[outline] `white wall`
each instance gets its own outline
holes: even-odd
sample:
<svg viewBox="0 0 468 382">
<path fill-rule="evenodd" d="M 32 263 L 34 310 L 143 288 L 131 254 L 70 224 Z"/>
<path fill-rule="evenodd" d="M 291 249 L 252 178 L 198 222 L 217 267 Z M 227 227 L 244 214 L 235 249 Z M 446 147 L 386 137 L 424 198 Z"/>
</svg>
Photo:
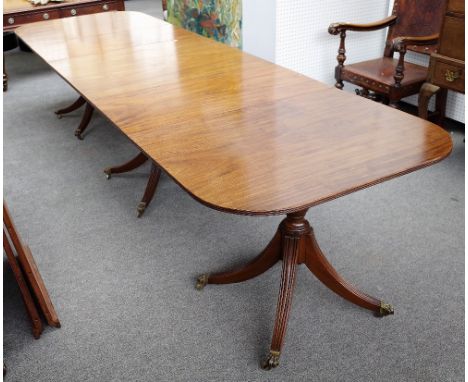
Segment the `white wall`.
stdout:
<svg viewBox="0 0 468 382">
<path fill-rule="evenodd" d="M 334 85 L 334 69 L 337 64 L 336 59 L 339 42 L 339 36 L 328 35 L 328 26 L 333 22 L 344 21 L 362 23 L 380 20 L 388 15 L 388 6 L 389 0 L 328 0 L 324 1 L 308 0 L 277 0 L 276 25 L 276 63 L 324 82 Z M 346 40 L 347 60 L 345 64 L 379 57 L 383 53 L 385 37 L 385 30 L 365 33 L 349 32 Z M 350 84 L 346 85 L 344 89 L 354 91 L 354 86 Z"/>
<path fill-rule="evenodd" d="M 243 36 L 243 50 L 272 62 L 276 61 L 275 60 L 276 34 L 276 4 L 277 0 L 243 0 L 242 5 L 243 20 L 242 23 L 243 28 L 242 32 Z"/>
</svg>

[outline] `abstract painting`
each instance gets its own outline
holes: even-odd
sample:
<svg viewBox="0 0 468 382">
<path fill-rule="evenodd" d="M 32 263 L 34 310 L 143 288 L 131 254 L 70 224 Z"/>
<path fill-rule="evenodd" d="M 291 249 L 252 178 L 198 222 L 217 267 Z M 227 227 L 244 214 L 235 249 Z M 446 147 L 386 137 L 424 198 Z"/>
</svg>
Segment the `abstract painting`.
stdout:
<svg viewBox="0 0 468 382">
<path fill-rule="evenodd" d="M 241 48 L 242 44 L 242 38 L 241 34 L 242 24 L 242 0 L 168 0 L 168 21 L 175 25 L 221 42 L 233 47 Z"/>
</svg>

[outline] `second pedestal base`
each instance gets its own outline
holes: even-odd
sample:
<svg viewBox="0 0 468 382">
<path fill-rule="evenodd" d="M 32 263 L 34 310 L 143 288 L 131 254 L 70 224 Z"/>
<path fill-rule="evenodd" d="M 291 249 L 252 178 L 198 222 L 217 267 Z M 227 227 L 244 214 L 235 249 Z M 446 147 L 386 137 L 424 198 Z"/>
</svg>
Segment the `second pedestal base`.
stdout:
<svg viewBox="0 0 468 382">
<path fill-rule="evenodd" d="M 161 169 L 152 161 L 150 175 L 148 179 L 144 194 L 140 202 L 137 207 L 137 216 L 140 217 L 142 216 L 144 212 L 151 202 L 153 198 L 158 185 L 161 173 Z M 139 167 L 145 163 L 149 159 L 144 153 L 140 152 L 140 153 L 129 161 L 121 165 L 107 168 L 103 171 L 106 175 L 107 179 L 110 179 L 113 174 L 123 173 L 131 171 Z"/>
</svg>

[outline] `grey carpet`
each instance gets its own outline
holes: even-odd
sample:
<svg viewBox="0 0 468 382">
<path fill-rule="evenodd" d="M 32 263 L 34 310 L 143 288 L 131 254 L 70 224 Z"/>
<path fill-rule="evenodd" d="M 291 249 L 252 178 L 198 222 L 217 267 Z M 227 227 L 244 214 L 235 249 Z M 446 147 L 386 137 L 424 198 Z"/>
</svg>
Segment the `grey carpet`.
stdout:
<svg viewBox="0 0 468 382">
<path fill-rule="evenodd" d="M 209 286 L 202 292 L 194 290 L 194 278 L 202 272 L 223 270 L 244 263 L 256 255 L 271 238 L 281 217 L 241 217 L 218 212 L 200 205 L 164 175 L 153 203 L 142 219 L 136 219 L 136 205 L 143 192 L 149 167 L 106 180 L 102 169 L 127 160 L 138 150 L 104 118 L 96 114 L 82 142 L 72 136 L 82 111 L 57 119 L 53 111 L 74 101 L 76 93 L 34 54 L 14 51 L 5 55 L 10 77 L 10 90 L 4 94 L 4 194 L 21 234 L 31 248 L 61 320 L 62 329 L 47 328 L 40 339 L 35 341 L 10 269 L 4 260 L 4 358 L 8 368 L 7 381 L 292 381 L 462 381 L 464 373 L 464 146 L 462 132 L 454 132 L 454 153 L 440 164 L 311 209 L 308 215 L 322 247 L 337 270 L 365 292 L 395 304 L 395 315 L 381 319 L 339 298 L 318 282 L 305 268 L 300 268 L 281 366 L 272 372 L 261 371 L 257 365 L 269 348 L 281 271 L 280 265 L 255 280 L 235 285 Z M 160 16 L 159 1 L 127 1 L 127 9 L 139 9 Z"/>
</svg>

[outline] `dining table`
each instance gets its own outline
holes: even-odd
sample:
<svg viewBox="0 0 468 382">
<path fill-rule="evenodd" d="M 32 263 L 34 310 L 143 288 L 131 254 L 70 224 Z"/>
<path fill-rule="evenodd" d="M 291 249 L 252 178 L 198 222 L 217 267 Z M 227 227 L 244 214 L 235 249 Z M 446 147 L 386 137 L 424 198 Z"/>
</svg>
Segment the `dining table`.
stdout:
<svg viewBox="0 0 468 382">
<path fill-rule="evenodd" d="M 351 303 L 366 309 L 381 317 L 395 313 L 391 304 L 363 292 L 342 278 L 320 249 L 306 214 L 312 207 L 434 164 L 451 154 L 452 144 L 451 135 L 435 124 L 403 112 L 343 91 L 288 69 L 141 13 L 125 11 L 95 14 L 47 21 L 22 26 L 14 30 L 19 37 L 94 108 L 101 113 L 143 153 L 198 202 L 223 213 L 258 216 L 284 215 L 284 219 L 263 251 L 242 268 L 219 273 L 207 273 L 197 278 L 196 287 L 201 290 L 208 284 L 225 284 L 242 282 L 258 276 L 282 260 L 282 269 L 272 341 L 261 367 L 268 370 L 278 366 L 286 332 L 298 267 L 302 263 L 327 287 Z M 305 336 L 293 341 L 308 341 Z M 381 277 L 391 277 L 390 271 Z M 169 252 L 155 255 L 170 256 Z M 199 240 L 207 240 L 201 234 Z"/>
</svg>

